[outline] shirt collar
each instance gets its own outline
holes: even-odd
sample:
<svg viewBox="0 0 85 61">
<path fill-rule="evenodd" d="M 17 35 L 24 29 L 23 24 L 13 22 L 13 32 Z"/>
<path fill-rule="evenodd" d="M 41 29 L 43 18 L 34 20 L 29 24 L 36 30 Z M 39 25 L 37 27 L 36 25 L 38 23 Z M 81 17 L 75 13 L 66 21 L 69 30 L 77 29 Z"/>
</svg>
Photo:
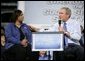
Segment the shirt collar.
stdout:
<svg viewBox="0 0 85 61">
<path fill-rule="evenodd" d="M 66 22 L 67 24 L 70 23 L 71 19 L 69 18 Z"/>
<path fill-rule="evenodd" d="M 25 24 L 23 22 L 20 27 L 21 27 Z M 15 26 L 16 27 L 15 23 L 11 23 Z"/>
<path fill-rule="evenodd" d="M 70 18 L 64 23 L 69 24 L 71 20 L 71 19 Z"/>
</svg>

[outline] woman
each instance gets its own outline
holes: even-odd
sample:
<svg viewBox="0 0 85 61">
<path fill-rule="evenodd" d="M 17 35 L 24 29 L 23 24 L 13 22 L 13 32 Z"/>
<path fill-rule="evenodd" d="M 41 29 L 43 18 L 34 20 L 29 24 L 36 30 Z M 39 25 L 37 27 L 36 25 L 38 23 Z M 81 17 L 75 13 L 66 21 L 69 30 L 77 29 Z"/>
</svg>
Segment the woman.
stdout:
<svg viewBox="0 0 85 61">
<path fill-rule="evenodd" d="M 11 18 L 11 22 L 13 23 L 9 23 L 6 27 L 5 29 L 6 41 L 6 46 L 8 58 L 8 60 L 15 60 L 13 59 L 18 60 L 22 60 L 29 59 L 31 54 L 31 39 L 32 41 L 31 36 L 32 34 L 30 30 L 28 25 L 24 24 L 23 21 L 24 17 L 22 11 L 20 10 L 15 10 Z"/>
</svg>

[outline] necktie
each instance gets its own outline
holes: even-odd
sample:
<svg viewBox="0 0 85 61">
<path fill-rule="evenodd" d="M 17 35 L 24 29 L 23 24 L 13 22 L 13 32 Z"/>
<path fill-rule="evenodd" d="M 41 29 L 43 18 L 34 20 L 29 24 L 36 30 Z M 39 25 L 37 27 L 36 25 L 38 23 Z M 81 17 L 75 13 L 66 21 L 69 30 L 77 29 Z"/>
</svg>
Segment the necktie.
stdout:
<svg viewBox="0 0 85 61">
<path fill-rule="evenodd" d="M 65 47 L 68 46 L 68 39 L 64 34 L 64 43 Z M 67 30 L 66 24 L 67 25 L 64 21 L 64 26 L 63 27 L 66 32 Z"/>
</svg>

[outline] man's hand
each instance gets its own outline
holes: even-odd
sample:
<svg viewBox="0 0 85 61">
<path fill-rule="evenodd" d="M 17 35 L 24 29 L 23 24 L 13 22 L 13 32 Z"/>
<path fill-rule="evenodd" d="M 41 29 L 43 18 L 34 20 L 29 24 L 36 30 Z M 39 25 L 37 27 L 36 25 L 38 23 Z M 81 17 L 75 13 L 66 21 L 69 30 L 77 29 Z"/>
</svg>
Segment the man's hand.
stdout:
<svg viewBox="0 0 85 61">
<path fill-rule="evenodd" d="M 67 31 L 63 33 L 68 37 L 70 37 L 70 33 Z"/>
<path fill-rule="evenodd" d="M 63 27 L 59 26 L 58 28 L 59 32 L 64 32 L 64 31 Z"/>
<path fill-rule="evenodd" d="M 67 37 L 70 37 L 70 33 L 69 32 L 64 30 L 63 27 L 59 26 L 59 28 L 58 26 L 59 32 L 63 32 Z"/>
</svg>

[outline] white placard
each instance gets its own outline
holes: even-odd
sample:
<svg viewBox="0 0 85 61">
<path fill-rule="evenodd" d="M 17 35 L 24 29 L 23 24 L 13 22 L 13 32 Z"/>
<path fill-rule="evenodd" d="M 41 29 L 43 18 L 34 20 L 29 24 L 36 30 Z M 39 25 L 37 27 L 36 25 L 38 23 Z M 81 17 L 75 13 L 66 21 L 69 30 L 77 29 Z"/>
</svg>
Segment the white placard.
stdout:
<svg viewBox="0 0 85 61">
<path fill-rule="evenodd" d="M 32 33 L 32 51 L 63 51 L 63 33 L 57 32 L 36 32 Z"/>
</svg>

